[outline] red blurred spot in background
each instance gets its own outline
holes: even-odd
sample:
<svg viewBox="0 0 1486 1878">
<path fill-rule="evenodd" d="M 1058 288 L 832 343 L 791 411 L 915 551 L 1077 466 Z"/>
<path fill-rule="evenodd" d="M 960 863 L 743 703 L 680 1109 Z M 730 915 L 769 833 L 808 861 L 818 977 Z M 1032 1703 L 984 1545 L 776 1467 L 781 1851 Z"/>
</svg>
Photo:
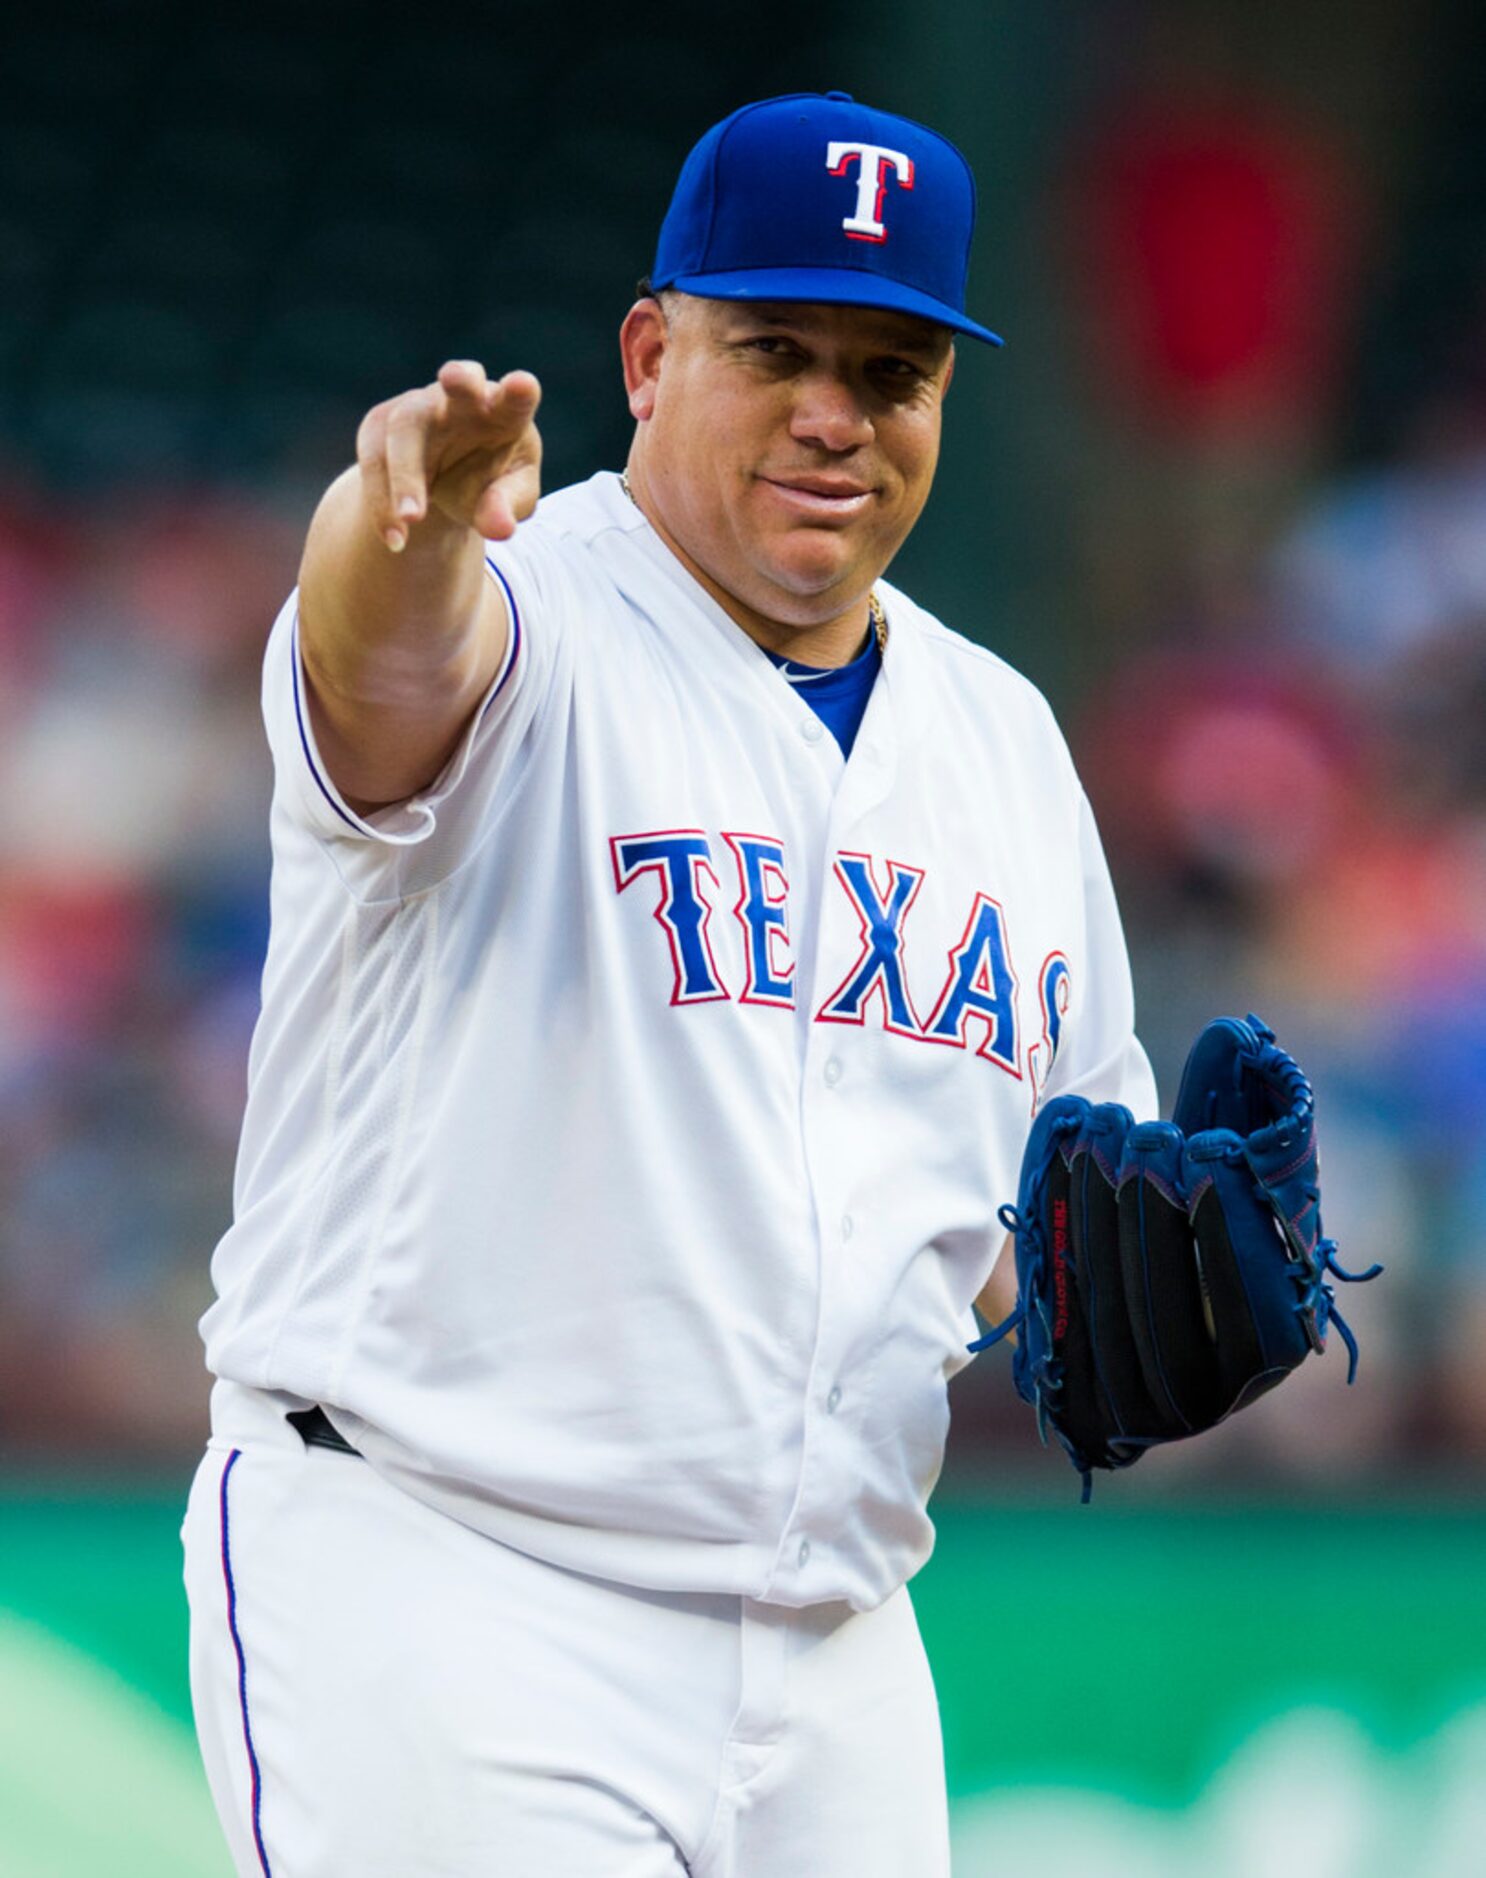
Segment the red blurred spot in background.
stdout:
<svg viewBox="0 0 1486 1878">
<path fill-rule="evenodd" d="M 1289 429 L 1313 417 L 1345 357 L 1350 328 L 1346 314 L 1358 248 L 1359 219 L 1354 191 L 1340 161 L 1316 130 L 1267 116 L 1257 107 L 1193 117 L 1189 109 L 1145 104 L 1107 128 L 1080 166 L 1078 276 L 1105 381 L 1112 393 L 1131 392 L 1170 422 L 1194 428 Z"/>
<path fill-rule="evenodd" d="M 156 913 L 144 884 L 132 879 L 78 878 L 11 880 L 0 900 L 0 1002 L 12 1030 L 40 1042 L 85 1038 L 132 996 L 156 932 Z"/>
</svg>

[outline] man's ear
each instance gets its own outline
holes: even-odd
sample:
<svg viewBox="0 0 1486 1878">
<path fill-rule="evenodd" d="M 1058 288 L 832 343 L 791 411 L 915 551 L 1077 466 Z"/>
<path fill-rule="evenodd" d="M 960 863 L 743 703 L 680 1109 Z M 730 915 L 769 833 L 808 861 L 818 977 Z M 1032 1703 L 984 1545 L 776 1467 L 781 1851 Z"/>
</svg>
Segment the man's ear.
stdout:
<svg viewBox="0 0 1486 1878">
<path fill-rule="evenodd" d="M 943 382 L 941 388 L 941 398 L 947 394 L 954 375 L 957 358 L 957 346 L 952 341 L 945 366 Z"/>
<path fill-rule="evenodd" d="M 635 420 L 643 422 L 652 415 L 662 359 L 670 336 L 665 312 L 657 297 L 644 297 L 632 306 L 622 324 L 619 337 L 629 409 Z"/>
</svg>

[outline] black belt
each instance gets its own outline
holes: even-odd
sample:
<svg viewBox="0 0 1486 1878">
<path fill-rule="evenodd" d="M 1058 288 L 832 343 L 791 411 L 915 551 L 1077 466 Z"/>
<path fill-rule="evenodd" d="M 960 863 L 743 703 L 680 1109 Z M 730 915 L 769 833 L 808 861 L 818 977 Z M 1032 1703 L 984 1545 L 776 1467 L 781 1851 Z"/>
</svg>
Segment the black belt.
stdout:
<svg viewBox="0 0 1486 1878">
<path fill-rule="evenodd" d="M 306 1446 L 317 1446 L 360 1457 L 359 1452 L 339 1433 L 319 1405 L 304 1410 L 287 1413 L 286 1419 L 300 1434 Z"/>
</svg>

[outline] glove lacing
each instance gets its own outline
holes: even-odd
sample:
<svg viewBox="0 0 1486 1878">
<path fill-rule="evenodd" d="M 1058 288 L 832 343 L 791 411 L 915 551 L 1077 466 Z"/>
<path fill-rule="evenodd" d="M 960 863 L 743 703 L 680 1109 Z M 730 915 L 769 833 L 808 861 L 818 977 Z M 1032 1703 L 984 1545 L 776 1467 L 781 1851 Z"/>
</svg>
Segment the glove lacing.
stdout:
<svg viewBox="0 0 1486 1878">
<path fill-rule="evenodd" d="M 1302 1246 L 1266 1183 L 1258 1181 L 1274 1213 L 1283 1238 L 1293 1251 L 1289 1275 L 1298 1292 L 1293 1309 L 1301 1317 L 1309 1342 L 1318 1353 L 1324 1349 L 1328 1327 L 1334 1323 L 1348 1352 L 1347 1385 L 1354 1383 L 1360 1357 L 1357 1341 L 1336 1303 L 1334 1290 L 1325 1280 L 1328 1274 L 1347 1284 L 1370 1282 L 1385 1270 L 1380 1261 L 1361 1273 L 1349 1271 L 1338 1261 L 1336 1241 L 1320 1236 L 1312 1250 Z M 1318 1183 L 1308 1181 L 1299 1188 L 1303 1197 L 1319 1212 L 1320 1196 Z M 1235 1165 L 1245 1165 L 1247 1158 L 1242 1144 L 1226 1150 L 1223 1158 Z M 1299 1077 L 1308 1101 L 1310 1092 L 1309 1083 Z"/>
<path fill-rule="evenodd" d="M 1357 1373 L 1359 1352 L 1355 1336 L 1336 1305 L 1334 1291 L 1324 1280 L 1327 1273 L 1346 1283 L 1366 1283 L 1377 1277 L 1385 1268 L 1377 1261 L 1366 1271 L 1359 1273 L 1352 1272 L 1343 1267 L 1336 1258 L 1336 1243 L 1328 1238 L 1320 1238 L 1315 1249 L 1315 1259 L 1309 1279 L 1299 1266 L 1292 1275 L 1300 1291 L 1295 1308 L 1302 1317 L 1315 1324 L 1316 1336 L 1323 1347 L 1329 1324 L 1335 1325 L 1348 1352 L 1349 1362 L 1346 1382 L 1351 1386 Z"/>
<path fill-rule="evenodd" d="M 1334 1322 L 1348 1352 L 1348 1386 L 1355 1380 L 1360 1355 L 1355 1337 L 1337 1306 L 1334 1291 L 1325 1281 L 1328 1274 L 1347 1284 L 1369 1282 L 1385 1269 L 1378 1261 L 1365 1272 L 1353 1273 L 1339 1264 L 1335 1240 L 1320 1236 L 1312 1250 L 1301 1245 L 1266 1183 L 1259 1179 L 1283 1235 L 1295 1255 L 1290 1276 L 1298 1291 L 1294 1309 L 1303 1321 L 1309 1342 L 1318 1353 L 1323 1350 L 1328 1326 Z M 1259 1041 L 1259 1048 L 1241 1053 L 1246 1062 L 1267 1081 L 1280 1083 L 1288 1116 L 1296 1122 L 1309 1121 L 1315 1108 L 1312 1085 L 1297 1063 L 1275 1048 L 1275 1032 L 1252 1012 L 1246 1019 Z M 1302 1196 L 1319 1211 L 1320 1189 L 1314 1181 L 1301 1185 Z M 1227 1151 L 1224 1158 L 1240 1166 L 1247 1158 L 1241 1145 Z"/>
<path fill-rule="evenodd" d="M 1040 1226 L 1047 1162 L 1039 1169 L 1028 1198 L 1027 1214 L 1008 1202 L 997 1209 L 997 1220 L 1018 1242 L 1018 1264 L 1025 1274 L 1025 1284 L 1019 1284 L 1017 1301 L 1005 1319 L 966 1347 L 973 1354 L 994 1346 L 1015 1331 L 1019 1335 L 1014 1367 L 1033 1392 L 1040 1441 L 1047 1446 L 1049 1404 L 1064 1387 L 1064 1365 L 1052 1356 L 1053 1330 L 1046 1299 L 1047 1257 Z M 1092 1492 L 1092 1468 L 1055 1423 L 1054 1430 L 1082 1479 L 1082 1503 L 1088 1503 Z M 1042 1331 L 1041 1353 L 1034 1356 L 1026 1334 L 1028 1311 L 1035 1311 Z M 1054 1129 L 1059 1134 L 1078 1133 L 1076 1119 Z M 1136 1440 L 1127 1445 L 1144 1447 L 1147 1443 Z"/>
</svg>

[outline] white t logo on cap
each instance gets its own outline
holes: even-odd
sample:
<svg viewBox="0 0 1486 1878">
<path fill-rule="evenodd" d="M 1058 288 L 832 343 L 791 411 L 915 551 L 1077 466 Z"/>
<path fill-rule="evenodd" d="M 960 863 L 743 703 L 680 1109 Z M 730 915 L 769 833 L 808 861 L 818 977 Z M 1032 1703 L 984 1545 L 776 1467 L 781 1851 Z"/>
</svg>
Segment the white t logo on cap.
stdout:
<svg viewBox="0 0 1486 1878">
<path fill-rule="evenodd" d="M 825 162 L 831 175 L 846 175 L 853 159 L 860 159 L 855 210 L 852 215 L 843 219 L 842 226 L 849 238 L 881 242 L 886 239 L 886 229 L 880 217 L 889 173 L 894 173 L 901 187 L 910 191 L 914 185 L 914 166 L 910 157 L 899 151 L 860 142 L 833 141 L 828 143 Z"/>
</svg>

